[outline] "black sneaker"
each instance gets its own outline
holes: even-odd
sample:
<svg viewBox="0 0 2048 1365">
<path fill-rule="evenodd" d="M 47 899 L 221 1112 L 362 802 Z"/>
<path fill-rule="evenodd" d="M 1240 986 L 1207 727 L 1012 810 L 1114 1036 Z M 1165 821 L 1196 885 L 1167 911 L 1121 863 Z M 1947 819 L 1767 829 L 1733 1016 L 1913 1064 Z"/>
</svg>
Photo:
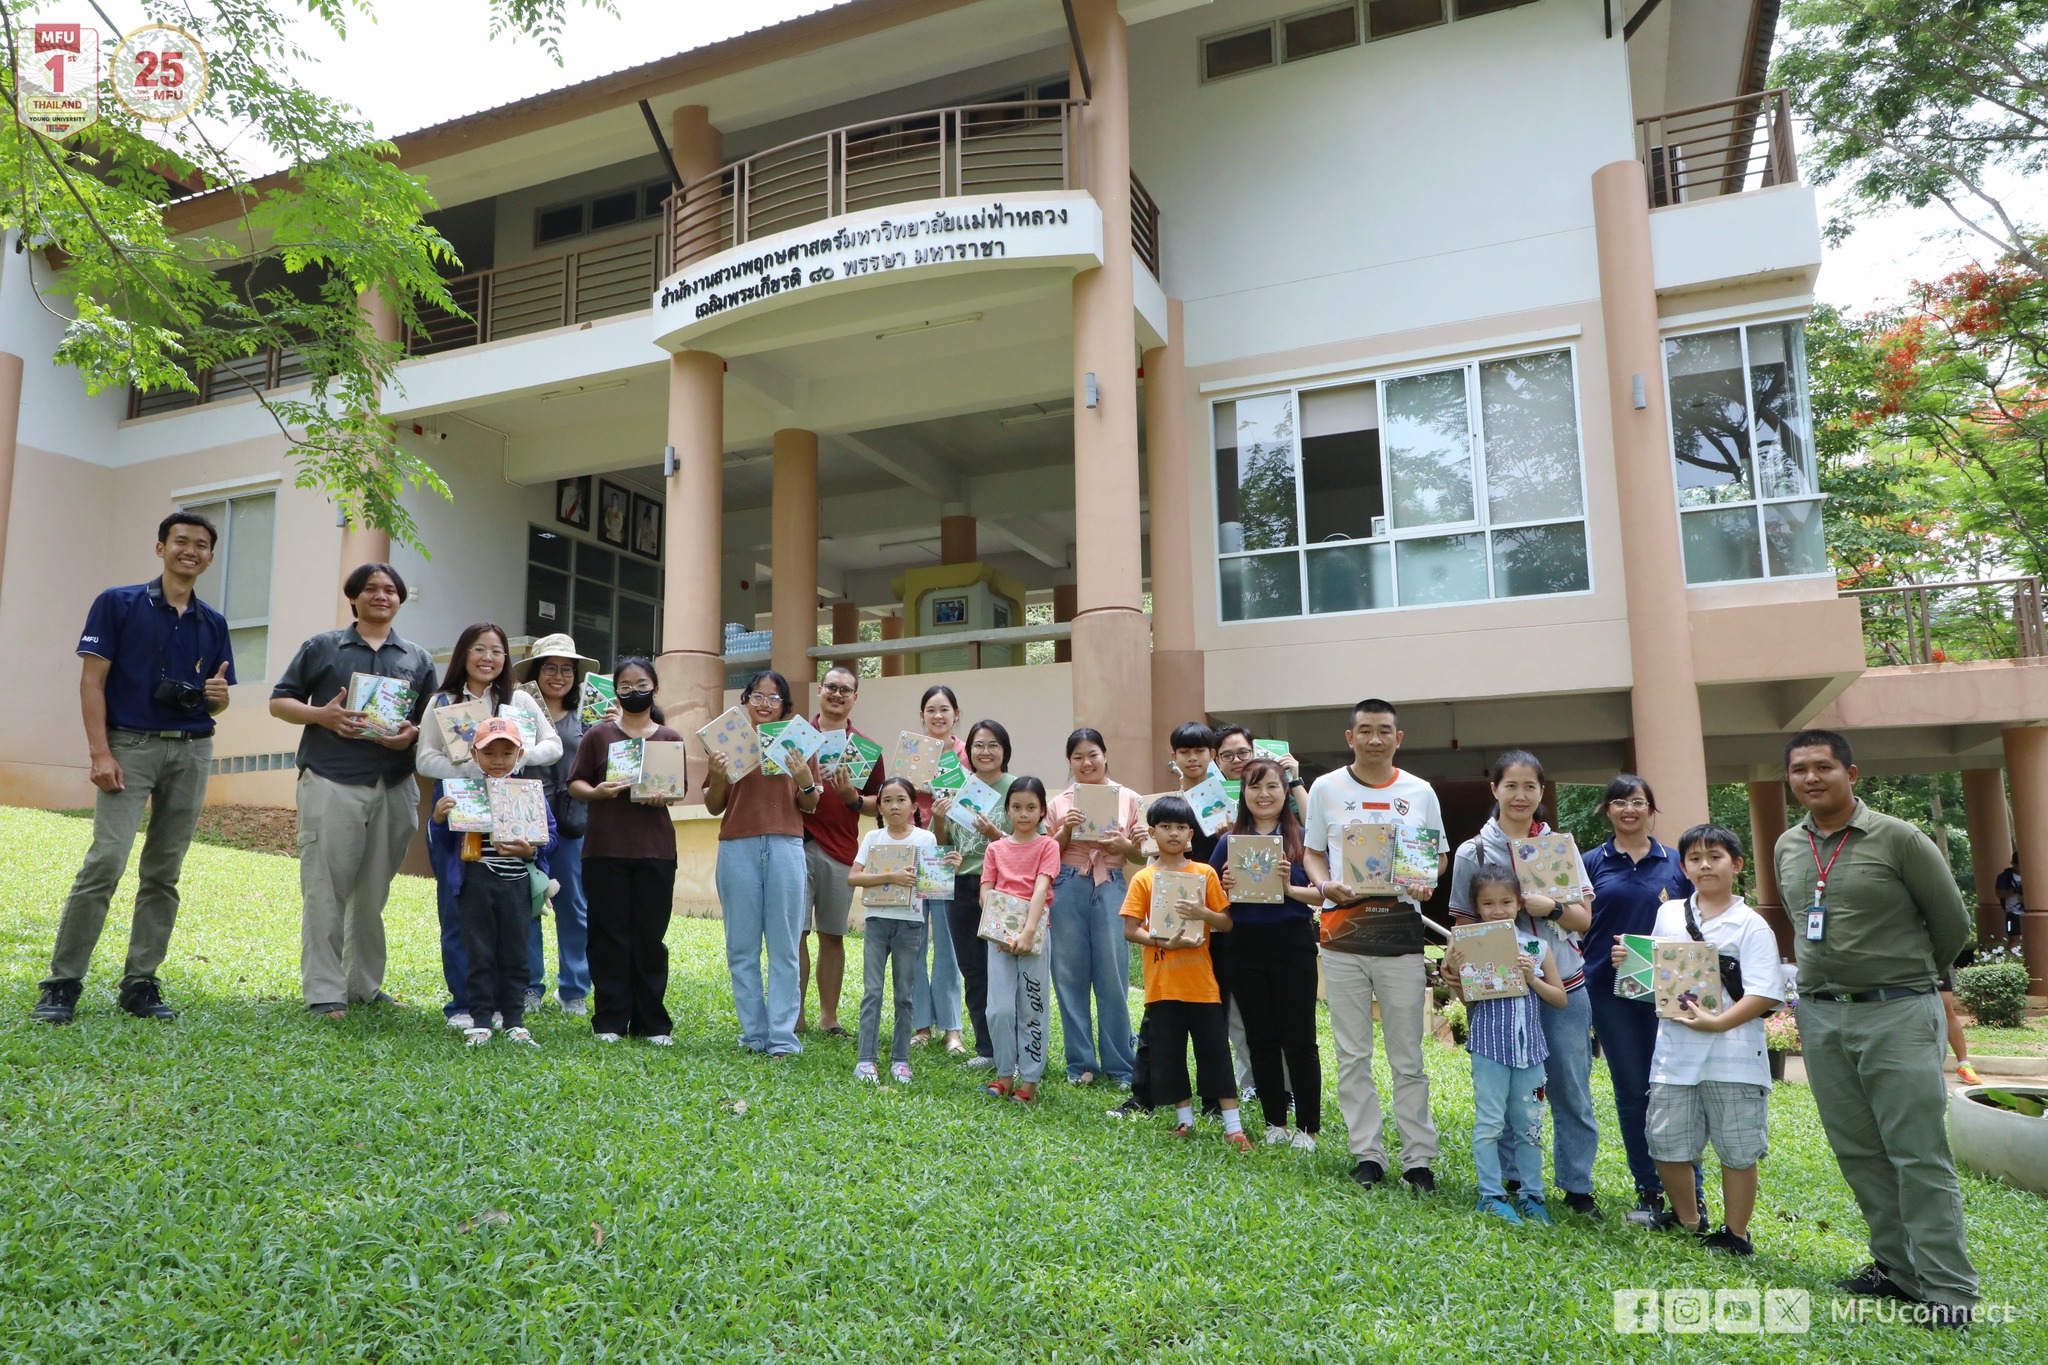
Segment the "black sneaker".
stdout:
<svg viewBox="0 0 2048 1365">
<path fill-rule="evenodd" d="M 1861 1268 L 1850 1277 L 1836 1281 L 1836 1286 L 1853 1296 L 1887 1298 L 1905 1302 L 1913 1301 L 1910 1296 L 1892 1280 L 1887 1271 L 1881 1264 L 1873 1262 Z"/>
<path fill-rule="evenodd" d="M 1350 1173 L 1350 1178 L 1361 1186 L 1369 1188 L 1376 1186 L 1384 1180 L 1386 1173 L 1385 1167 L 1379 1162 L 1368 1160 L 1359 1160 Z"/>
<path fill-rule="evenodd" d="M 1150 1115 L 1152 1111 L 1150 1107 L 1141 1104 L 1134 1099 L 1127 1099 L 1120 1104 L 1105 1111 L 1106 1117 L 1119 1120 L 1144 1118 Z"/>
<path fill-rule="evenodd" d="M 118 1001 L 119 1008 L 137 1018 L 168 1021 L 177 1019 L 177 1012 L 163 1002 L 160 983 L 153 978 L 139 978 L 122 988 Z"/>
<path fill-rule="evenodd" d="M 79 981 L 58 981 L 44 987 L 31 1013 L 32 1021 L 52 1024 L 65 1024 L 73 1020 L 82 987 Z"/>
<path fill-rule="evenodd" d="M 1625 1215 L 1625 1221 L 1631 1225 L 1652 1228 L 1657 1227 L 1657 1219 L 1666 1211 L 1661 1193 L 1652 1191 L 1639 1191 L 1637 1205 Z"/>
<path fill-rule="evenodd" d="M 1719 1230 L 1702 1238 L 1703 1245 L 1710 1249 L 1724 1252 L 1732 1255 L 1746 1257 L 1754 1253 L 1753 1244 L 1749 1238 L 1734 1233 L 1724 1224 Z"/>
<path fill-rule="evenodd" d="M 1401 1178 L 1416 1194 L 1433 1194 L 1436 1190 L 1436 1184 L 1432 1169 L 1426 1166 L 1405 1169 Z"/>
<path fill-rule="evenodd" d="M 1564 1198 L 1565 1207 L 1570 1211 L 1596 1221 L 1604 1221 L 1604 1215 L 1594 1195 L 1590 1193 L 1580 1193 L 1566 1192 Z"/>
<path fill-rule="evenodd" d="M 1675 1211 L 1667 1209 L 1656 1214 L 1650 1226 L 1659 1231 L 1682 1230 L 1701 1238 L 1706 1236 L 1710 1225 L 1703 1214 L 1696 1225 L 1687 1225 Z"/>
<path fill-rule="evenodd" d="M 1954 1305 L 1926 1303 L 1922 1312 L 1915 1315 L 1915 1320 L 1921 1325 L 1930 1329 L 1962 1330 L 1968 1328 L 1974 1320 L 1974 1307 L 1967 1305 Z"/>
</svg>

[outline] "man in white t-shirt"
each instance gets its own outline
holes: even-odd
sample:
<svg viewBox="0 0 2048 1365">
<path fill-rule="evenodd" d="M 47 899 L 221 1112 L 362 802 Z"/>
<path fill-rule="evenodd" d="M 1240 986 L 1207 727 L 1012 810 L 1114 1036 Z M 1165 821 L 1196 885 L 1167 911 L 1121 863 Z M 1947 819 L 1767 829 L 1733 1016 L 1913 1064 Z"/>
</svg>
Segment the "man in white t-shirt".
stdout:
<svg viewBox="0 0 2048 1365">
<path fill-rule="evenodd" d="M 1324 896 L 1321 918 L 1321 958 L 1338 1066 L 1338 1097 L 1355 1162 L 1351 1178 L 1369 1188 L 1388 1173 L 1380 1098 L 1372 1073 L 1375 1001 L 1385 1028 L 1386 1054 L 1393 1077 L 1395 1118 L 1401 1141 L 1402 1178 L 1421 1194 L 1436 1188 L 1431 1165 L 1438 1151 L 1422 1048 L 1427 985 L 1421 903 L 1413 897 L 1365 897 L 1341 880 L 1343 828 L 1356 823 L 1393 823 L 1435 830 L 1440 851 L 1446 843 L 1438 798 L 1428 782 L 1393 766 L 1403 738 L 1393 704 L 1373 697 L 1357 704 L 1346 737 L 1354 756 L 1350 766 L 1320 776 L 1310 789 L 1305 820 L 1304 858 L 1309 875 Z M 1439 853 L 1439 879 L 1449 859 Z"/>
<path fill-rule="evenodd" d="M 1649 1153 L 1656 1162 L 1672 1207 L 1660 1216 L 1661 1227 L 1683 1227 L 1701 1237 L 1708 1247 L 1744 1257 L 1753 1253 L 1748 1231 L 1758 1189 L 1757 1165 L 1767 1152 L 1768 1099 L 1771 1083 L 1762 1015 L 1781 1001 L 1783 976 L 1776 936 L 1766 921 L 1732 892 L 1743 863 L 1739 836 L 1722 827 L 1706 823 L 1687 830 L 1678 840 L 1678 851 L 1695 894 L 1660 906 L 1652 933 L 1655 937 L 1703 940 L 1740 963 L 1742 996 L 1723 1000 L 1719 1010 L 1704 1010 L 1688 999 L 1683 1017 L 1660 1019 L 1651 1068 L 1645 1132 Z M 1711 1235 L 1696 1202 L 1693 1170 L 1711 1140 L 1721 1164 L 1725 1223 Z"/>
</svg>

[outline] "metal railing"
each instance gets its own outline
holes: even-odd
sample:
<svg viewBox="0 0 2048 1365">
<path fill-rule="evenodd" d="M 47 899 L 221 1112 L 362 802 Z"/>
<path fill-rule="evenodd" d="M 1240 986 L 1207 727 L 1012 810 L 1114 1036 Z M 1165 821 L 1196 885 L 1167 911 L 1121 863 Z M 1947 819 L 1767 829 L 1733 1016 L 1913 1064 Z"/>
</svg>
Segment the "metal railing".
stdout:
<svg viewBox="0 0 2048 1365">
<path fill-rule="evenodd" d="M 1655 208 L 1798 181 L 1788 99 L 1781 88 L 1637 119 L 1637 154 L 1648 171 L 1650 202 Z"/>
<path fill-rule="evenodd" d="M 420 309 L 420 327 L 405 338 L 407 355 L 427 355 L 645 309 L 658 282 L 661 234 L 657 232 L 551 257 L 458 276 L 448 281 L 449 294 L 467 317 L 435 306 Z"/>
<path fill-rule="evenodd" d="M 129 419 L 191 407 L 260 390 L 277 389 L 304 379 L 308 371 L 299 350 L 294 347 L 269 347 L 250 356 L 219 363 L 195 376 L 198 392 L 180 389 L 143 390 L 131 386 L 127 414 Z"/>
<path fill-rule="evenodd" d="M 1847 589 L 1840 595 L 1859 598 L 1868 660 L 1874 666 L 2048 657 L 2048 630 L 2044 630 L 2042 583 L 2038 576 L 2016 577 Z"/>
<path fill-rule="evenodd" d="M 1160 248 L 1160 213 L 1157 205 L 1133 171 L 1131 178 L 1131 224 L 1133 248 L 1138 259 L 1149 269 L 1156 280 L 1161 279 Z"/>
</svg>

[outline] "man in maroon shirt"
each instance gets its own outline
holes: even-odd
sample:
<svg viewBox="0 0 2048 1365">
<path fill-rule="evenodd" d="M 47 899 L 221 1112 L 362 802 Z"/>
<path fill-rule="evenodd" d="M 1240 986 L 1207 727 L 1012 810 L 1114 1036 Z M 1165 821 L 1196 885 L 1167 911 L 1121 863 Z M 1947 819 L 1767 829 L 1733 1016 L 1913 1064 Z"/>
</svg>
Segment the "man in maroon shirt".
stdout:
<svg viewBox="0 0 2048 1365">
<path fill-rule="evenodd" d="M 820 776 L 826 790 L 815 811 L 803 816 L 808 905 L 804 934 L 800 941 L 800 998 L 798 1030 L 805 1028 L 802 1002 L 807 1000 L 811 965 L 809 935 L 818 934 L 817 970 L 820 1026 L 826 1033 L 844 1036 L 837 1017 L 845 963 L 844 937 L 847 932 L 853 892 L 846 879 L 858 848 L 861 816 L 874 814 L 884 772 L 877 762 L 861 790 L 852 786 L 842 766 Z M 818 687 L 818 713 L 811 721 L 820 731 L 851 730 L 850 713 L 857 697 L 859 678 L 851 669 L 837 666 L 827 671 Z"/>
</svg>

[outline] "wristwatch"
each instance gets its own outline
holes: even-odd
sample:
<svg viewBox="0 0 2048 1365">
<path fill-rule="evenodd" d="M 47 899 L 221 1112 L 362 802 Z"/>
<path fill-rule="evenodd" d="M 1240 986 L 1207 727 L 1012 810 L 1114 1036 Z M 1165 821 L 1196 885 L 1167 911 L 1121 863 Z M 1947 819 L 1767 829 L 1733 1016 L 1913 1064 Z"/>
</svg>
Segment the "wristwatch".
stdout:
<svg viewBox="0 0 2048 1365">
<path fill-rule="evenodd" d="M 1294 788 L 1304 787 L 1307 785 L 1297 775 L 1290 778 L 1288 782 L 1288 788 Z"/>
</svg>

